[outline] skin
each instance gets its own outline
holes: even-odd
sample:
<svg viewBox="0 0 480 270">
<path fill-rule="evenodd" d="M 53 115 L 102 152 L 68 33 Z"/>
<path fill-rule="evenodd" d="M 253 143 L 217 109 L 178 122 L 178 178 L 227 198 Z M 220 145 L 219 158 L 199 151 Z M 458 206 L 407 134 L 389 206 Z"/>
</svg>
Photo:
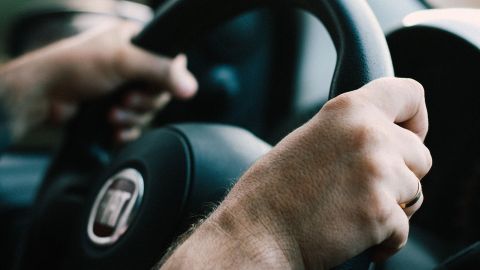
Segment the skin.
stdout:
<svg viewBox="0 0 480 270">
<path fill-rule="evenodd" d="M 186 67 L 187 61 L 185 55 L 180 55 L 173 59 L 153 55 L 131 44 L 130 39 L 141 29 L 138 25 L 121 21 L 111 24 L 100 26 L 83 34 L 59 42 L 16 59 L 0 67 L 0 102 L 8 118 L 8 125 L 15 141 L 26 133 L 39 126 L 47 123 L 60 124 L 70 119 L 77 110 L 79 103 L 88 100 L 93 100 L 109 94 L 125 84 L 132 82 L 140 82 L 141 87 L 130 89 L 120 102 L 111 108 L 106 116 L 115 130 L 115 140 L 121 143 L 136 139 L 140 133 L 140 127 L 148 122 L 154 113 L 166 105 L 171 98 L 184 99 L 192 98 L 198 88 L 196 80 Z"/>
<path fill-rule="evenodd" d="M 428 128 L 428 120 L 423 89 L 419 83 L 409 79 L 386 78 L 375 81 L 355 91 L 344 94 L 328 102 L 316 116 L 286 137 L 270 152 L 250 168 L 234 187 L 226 198 L 212 214 L 163 261 L 161 269 L 329 269 L 373 246 L 375 260 L 382 260 L 393 254 L 406 244 L 409 228 L 409 219 L 422 204 L 423 197 L 410 208 L 402 209 L 398 204 L 410 201 L 416 194 L 419 180 L 431 169 L 432 161 L 429 151 L 423 144 Z"/>
<path fill-rule="evenodd" d="M 404 246 L 408 237 L 409 219 L 421 205 L 423 197 L 411 208 L 403 209 L 398 204 L 410 201 L 416 194 L 419 180 L 430 170 L 432 161 L 429 150 L 422 144 L 429 127 L 422 86 L 413 80 L 388 78 L 375 81 L 356 91 L 342 95 L 328 102 L 315 117 L 281 141 L 272 151 L 260 160 L 242 177 L 219 207 L 180 244 L 164 262 L 161 267 L 165 269 L 201 269 L 250 268 L 300 269 L 305 268 L 328 269 L 372 247 L 377 260 L 386 258 Z M 196 81 L 186 68 L 186 57 L 179 56 L 172 60 L 152 55 L 131 45 L 129 40 L 139 30 L 136 25 L 120 23 L 101 27 L 77 37 L 68 39 L 10 62 L 0 69 L 0 99 L 6 112 L 10 116 L 9 125 L 15 138 L 46 122 L 60 123 L 69 119 L 80 102 L 106 95 L 128 82 L 142 81 L 143 89 L 132 89 L 122 102 L 111 108 L 108 118 L 117 129 L 117 140 L 126 141 L 138 136 L 138 126 L 145 123 L 151 113 L 159 109 L 172 97 L 183 99 L 193 96 L 197 88 Z"/>
</svg>

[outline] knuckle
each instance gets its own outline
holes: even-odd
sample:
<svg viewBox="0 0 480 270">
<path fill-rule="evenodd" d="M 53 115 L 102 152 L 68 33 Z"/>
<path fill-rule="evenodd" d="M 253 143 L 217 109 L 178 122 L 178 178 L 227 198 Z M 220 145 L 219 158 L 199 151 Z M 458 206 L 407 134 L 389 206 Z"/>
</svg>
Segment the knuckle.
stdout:
<svg viewBox="0 0 480 270">
<path fill-rule="evenodd" d="M 399 250 L 401 249 L 407 244 L 409 232 L 409 225 L 408 220 L 407 218 L 403 218 L 404 222 L 401 223 L 401 226 L 399 226 L 398 231 L 399 239 L 397 249 Z"/>
<path fill-rule="evenodd" d="M 415 162 L 414 166 L 418 172 L 417 176 L 422 177 L 428 173 L 432 166 L 433 162 L 431 154 L 429 149 L 425 145 L 421 139 L 415 134 L 411 132 L 407 132 L 407 136 L 402 136 L 400 144 L 401 145 L 408 149 L 412 149 L 415 153 L 415 160 L 418 162 Z"/>
<path fill-rule="evenodd" d="M 362 156 L 361 160 L 359 163 L 361 171 L 365 181 L 372 182 L 377 182 L 381 179 L 387 177 L 388 173 L 388 167 L 385 163 L 385 159 L 380 156 L 382 155 L 374 154 L 370 154 L 361 154 Z"/>
<path fill-rule="evenodd" d="M 419 148 L 419 153 L 418 153 L 420 160 L 421 164 L 419 164 L 420 168 L 420 178 L 423 178 L 430 170 L 433 164 L 433 160 L 430 152 L 428 148 L 423 144 L 421 144 Z"/>
<path fill-rule="evenodd" d="M 128 56 L 129 52 L 125 46 L 119 46 L 112 50 L 112 59 L 111 61 L 107 61 L 107 63 L 111 63 L 111 67 L 109 70 L 117 71 L 115 72 L 122 77 L 128 75 L 129 73 Z"/>
<path fill-rule="evenodd" d="M 389 77 L 384 77 L 372 81 L 363 87 L 362 88 L 370 92 L 383 91 L 386 89 L 392 88 L 397 83 L 398 83 L 399 78 Z"/>
<path fill-rule="evenodd" d="M 351 155 L 354 159 L 356 164 L 356 168 L 361 176 L 368 181 L 378 181 L 386 178 L 393 174 L 394 161 L 389 151 L 389 138 L 380 130 L 376 127 L 368 124 L 367 125 L 363 125 L 350 132 L 351 139 L 348 147 L 353 155 Z"/>
<path fill-rule="evenodd" d="M 386 227 L 389 223 L 393 214 L 393 211 L 388 202 L 387 204 L 387 197 L 385 193 L 376 188 L 371 190 L 367 201 L 369 207 L 365 208 L 365 216 L 364 216 L 366 224 L 371 230 L 381 230 Z"/>
<path fill-rule="evenodd" d="M 426 168 L 427 172 L 432 168 L 433 164 L 433 159 L 430 151 L 424 144 L 423 146 L 425 154 L 426 164 Z"/>
<path fill-rule="evenodd" d="M 410 227 L 409 224 L 409 220 L 407 216 L 402 213 L 402 214 L 397 215 L 400 217 L 395 220 L 395 222 L 396 228 L 395 228 L 398 235 L 399 235 L 399 239 L 398 244 L 399 242 L 398 248 L 402 248 L 407 243 L 409 232 Z"/>
<path fill-rule="evenodd" d="M 405 78 L 404 81 L 411 90 L 414 91 L 419 94 L 424 95 L 424 88 L 422 84 L 415 80 L 410 78 Z"/>
<path fill-rule="evenodd" d="M 417 81 L 413 79 L 407 78 L 403 79 L 402 80 L 402 84 L 403 88 L 407 89 L 416 99 L 423 99 L 425 94 L 425 92 L 423 86 Z"/>
<path fill-rule="evenodd" d="M 125 36 L 124 38 L 128 39 L 136 34 L 141 31 L 142 27 L 143 26 L 139 23 L 131 21 L 125 21 L 123 20 L 119 22 L 118 23 L 116 26 L 119 32 Z"/>
<path fill-rule="evenodd" d="M 329 101 L 323 106 L 322 111 L 327 112 L 333 111 L 336 112 L 339 110 L 348 110 L 353 107 L 354 107 L 357 102 L 355 96 L 351 93 L 344 93 L 334 98 Z"/>
<path fill-rule="evenodd" d="M 361 122 L 356 120 L 354 124 L 353 124 L 350 132 L 353 149 L 367 150 L 370 151 L 374 149 L 380 143 L 385 140 L 385 135 L 380 128 L 378 128 L 375 124 L 364 121 Z"/>
</svg>

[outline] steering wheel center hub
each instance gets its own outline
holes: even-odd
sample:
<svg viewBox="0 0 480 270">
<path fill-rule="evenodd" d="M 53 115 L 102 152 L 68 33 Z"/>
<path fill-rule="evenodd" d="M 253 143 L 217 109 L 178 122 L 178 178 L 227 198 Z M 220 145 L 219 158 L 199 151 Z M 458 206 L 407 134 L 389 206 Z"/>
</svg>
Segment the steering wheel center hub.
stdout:
<svg viewBox="0 0 480 270">
<path fill-rule="evenodd" d="M 127 231 L 130 224 L 137 213 L 143 198 L 144 186 L 144 181 L 142 175 L 135 169 L 129 168 L 123 170 L 106 181 L 97 196 L 90 212 L 87 230 L 90 241 L 97 245 L 102 246 L 111 245 L 117 242 L 123 234 Z"/>
</svg>

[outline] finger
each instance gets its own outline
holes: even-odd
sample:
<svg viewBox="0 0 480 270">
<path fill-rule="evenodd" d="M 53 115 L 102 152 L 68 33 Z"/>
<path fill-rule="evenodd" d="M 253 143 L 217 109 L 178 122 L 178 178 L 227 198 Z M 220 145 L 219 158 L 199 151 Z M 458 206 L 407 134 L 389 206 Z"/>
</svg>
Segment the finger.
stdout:
<svg viewBox="0 0 480 270">
<path fill-rule="evenodd" d="M 127 41 L 124 47 L 119 46 L 119 53 L 115 54 L 118 59 L 114 62 L 118 64 L 114 67 L 118 69 L 120 75 L 127 79 L 141 79 L 152 82 L 159 89 L 167 89 L 175 98 L 186 99 L 190 98 L 197 92 L 198 84 L 195 78 L 187 69 L 187 59 L 185 55 L 181 54 L 174 58 L 173 60 L 150 53 L 134 45 L 129 40 L 139 32 L 139 24 L 125 23 L 122 26 L 122 39 Z"/>
<path fill-rule="evenodd" d="M 409 219 L 419 210 L 423 203 L 424 199 L 423 193 L 424 192 L 420 191 L 420 198 L 412 205 L 403 209 L 403 210 Z"/>
<path fill-rule="evenodd" d="M 126 109 L 134 111 L 138 113 L 155 112 L 160 110 L 164 108 L 168 104 L 171 99 L 171 94 L 168 92 L 163 92 L 159 94 L 153 94 L 145 93 L 145 91 L 133 91 L 127 95 L 123 103 Z"/>
<path fill-rule="evenodd" d="M 77 112 L 78 110 L 78 105 L 73 103 L 58 101 L 55 100 L 51 102 L 49 120 L 54 124 L 58 124 L 63 123 L 67 121 L 73 117 Z"/>
<path fill-rule="evenodd" d="M 406 243 L 408 238 L 409 228 L 409 220 L 401 208 L 397 207 L 392 207 L 392 211 L 387 225 L 390 229 L 390 233 L 382 243 L 374 248 L 372 259 L 376 262 L 383 261 L 390 257 L 404 247 Z"/>
<path fill-rule="evenodd" d="M 424 140 L 428 130 L 428 118 L 424 95 L 424 90 L 421 84 L 411 79 L 391 78 L 383 78 L 372 82 L 357 91 L 366 96 L 368 100 L 384 113 L 392 121 L 399 124 L 413 132 L 423 140 Z"/>
<path fill-rule="evenodd" d="M 171 67 L 169 71 L 168 76 L 167 85 L 173 96 L 183 99 L 187 99 L 193 96 L 198 88 L 198 84 L 194 76 L 188 71 L 187 66 L 187 58 L 184 54 L 180 54 L 174 59 L 173 59 Z"/>
<path fill-rule="evenodd" d="M 152 118 L 152 114 L 139 114 L 129 110 L 122 108 L 115 107 L 110 111 L 109 118 L 110 121 L 114 126 L 121 127 L 145 126 Z"/>
<path fill-rule="evenodd" d="M 394 144 L 397 148 L 398 152 L 401 153 L 405 163 L 412 172 L 420 179 L 421 179 L 428 173 L 432 166 L 432 158 L 429 150 L 424 144 L 420 138 L 410 131 L 398 126 L 394 126 L 395 133 L 397 142 Z"/>
<path fill-rule="evenodd" d="M 141 134 L 141 130 L 138 128 L 124 128 L 120 129 L 117 129 L 117 132 L 116 130 L 115 135 L 117 143 L 121 143 L 121 144 L 130 142 L 135 140 L 139 138 Z"/>
<path fill-rule="evenodd" d="M 121 53 L 117 54 L 116 69 L 120 76 L 128 80 L 144 80 L 153 84 L 158 89 L 165 89 L 171 93 L 175 98 L 186 99 L 190 98 L 197 92 L 198 84 L 195 78 L 187 69 L 187 60 L 185 55 L 180 55 L 172 60 L 152 54 L 131 44 L 126 44 Z"/>
<path fill-rule="evenodd" d="M 419 104 L 421 105 L 420 106 L 416 115 L 415 119 L 411 119 L 398 124 L 401 124 L 399 125 L 413 132 L 418 135 L 419 138 L 423 141 L 424 141 L 427 135 L 429 122 L 428 124 L 428 113 L 426 105 L 425 100 Z"/>
<path fill-rule="evenodd" d="M 397 164 L 401 164 L 394 167 L 394 172 L 383 182 L 386 188 L 389 192 L 394 198 L 400 209 L 400 204 L 410 202 L 414 198 L 418 191 L 419 184 L 419 180 L 415 174 L 401 161 L 395 163 Z M 422 204 L 415 204 L 415 207 L 409 207 L 408 215 L 412 215 L 419 207 Z"/>
<path fill-rule="evenodd" d="M 403 176 L 397 179 L 397 185 L 396 189 L 398 197 L 396 198 L 398 203 L 399 208 L 403 210 L 406 215 L 410 218 L 421 206 L 423 202 L 423 195 L 420 180 L 415 176 L 413 172 L 404 165 Z M 418 199 L 418 194 L 420 196 Z"/>
<path fill-rule="evenodd" d="M 116 27 L 120 27 L 121 29 L 120 34 L 122 35 L 122 39 L 125 40 L 129 40 L 133 38 L 136 35 L 140 33 L 143 27 L 142 23 L 137 22 L 129 20 L 122 20 L 121 22 L 116 24 Z"/>
</svg>

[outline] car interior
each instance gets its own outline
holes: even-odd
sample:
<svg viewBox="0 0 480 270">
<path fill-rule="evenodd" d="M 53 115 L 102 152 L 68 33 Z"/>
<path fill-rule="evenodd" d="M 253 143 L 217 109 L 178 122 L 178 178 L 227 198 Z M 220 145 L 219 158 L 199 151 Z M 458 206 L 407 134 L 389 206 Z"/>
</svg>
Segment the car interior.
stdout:
<svg viewBox="0 0 480 270">
<path fill-rule="evenodd" d="M 151 269 L 162 257 L 175 239 L 212 210 L 246 169 L 287 134 L 307 121 L 330 99 L 344 92 L 356 89 L 376 78 L 391 76 L 414 78 L 424 85 L 430 125 L 426 142 L 434 160 L 432 170 L 422 181 L 425 200 L 422 207 L 411 220 L 409 240 L 405 248 L 386 261 L 371 263 L 368 250 L 335 269 L 480 269 L 480 154 L 480 44 L 480 0 L 410 0 L 394 1 L 372 0 L 292 0 L 288 1 L 154 0 L 133 1 L 115 0 L 19 0 L 0 2 L 0 60 L 4 62 L 51 43 L 80 33 L 105 22 L 121 19 L 139 22 L 146 26 L 132 41 L 134 45 L 169 57 L 185 51 L 189 60 L 189 68 L 199 81 L 199 94 L 190 101 L 174 101 L 158 113 L 141 138 L 119 149 L 111 147 L 109 127 L 95 116 L 104 113 L 114 96 L 83 105 L 77 116 L 64 128 L 43 127 L 25 137 L 0 156 L 0 269 Z M 113 223 L 102 219 L 102 214 L 108 206 L 120 213 Z M 111 196 L 127 198 L 113 206 Z"/>
</svg>

